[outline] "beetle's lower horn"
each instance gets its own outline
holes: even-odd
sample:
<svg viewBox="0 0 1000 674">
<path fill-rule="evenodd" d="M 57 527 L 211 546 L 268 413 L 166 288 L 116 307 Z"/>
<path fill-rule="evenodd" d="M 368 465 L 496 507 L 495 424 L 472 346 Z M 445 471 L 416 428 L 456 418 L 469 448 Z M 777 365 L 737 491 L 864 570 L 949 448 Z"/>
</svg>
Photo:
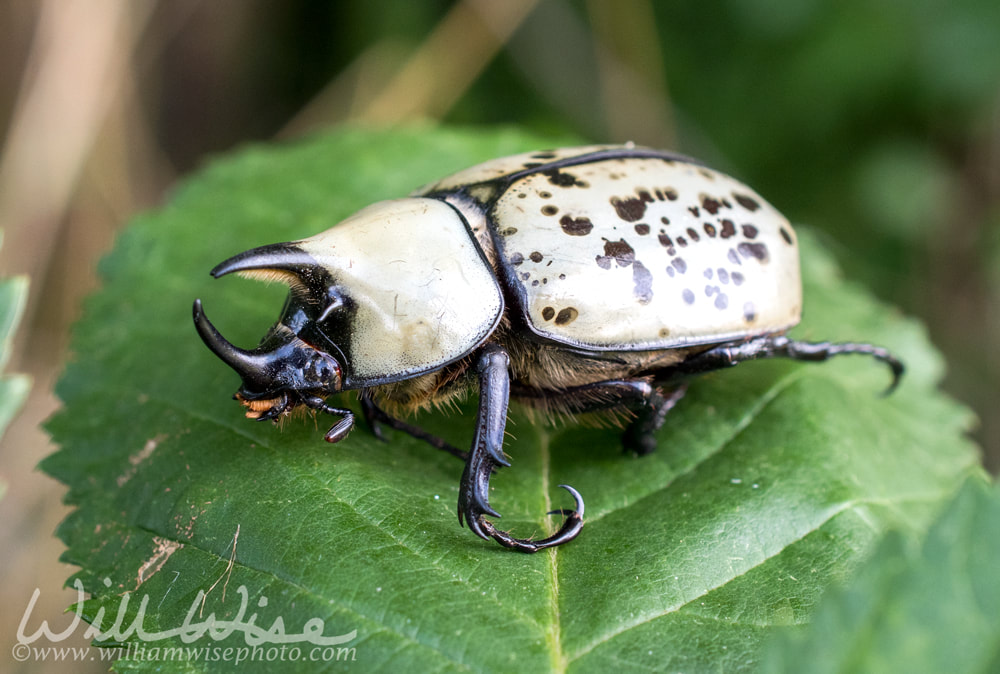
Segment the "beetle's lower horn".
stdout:
<svg viewBox="0 0 1000 674">
<path fill-rule="evenodd" d="M 238 348 L 226 340 L 204 314 L 200 299 L 194 301 L 193 310 L 193 317 L 197 331 L 208 348 L 233 369 L 246 381 L 266 377 L 266 357 Z"/>
</svg>

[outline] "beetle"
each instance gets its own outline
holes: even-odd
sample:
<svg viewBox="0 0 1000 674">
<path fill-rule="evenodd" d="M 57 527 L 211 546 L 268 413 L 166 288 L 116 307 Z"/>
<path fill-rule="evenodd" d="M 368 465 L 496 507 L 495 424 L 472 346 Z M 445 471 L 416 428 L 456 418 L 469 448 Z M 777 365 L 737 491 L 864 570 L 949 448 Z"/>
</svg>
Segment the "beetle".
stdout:
<svg viewBox="0 0 1000 674">
<path fill-rule="evenodd" d="M 324 438 L 333 444 L 344 439 L 355 423 L 352 411 L 327 405 L 326 397 L 347 390 L 358 390 L 363 415 L 376 436 L 384 440 L 384 426 L 409 433 L 464 460 L 457 515 L 477 536 L 529 554 L 573 540 L 583 527 L 583 496 L 566 484 L 576 506 L 551 512 L 566 516 L 557 532 L 540 540 L 516 538 L 485 517 L 500 517 L 488 502 L 493 471 L 510 464 L 502 448 L 510 398 L 548 416 L 600 412 L 625 416 L 623 447 L 641 456 L 656 449 L 655 434 L 693 376 L 762 357 L 820 361 L 842 354 L 865 354 L 889 365 L 894 389 L 904 367 L 887 349 L 863 343 L 810 343 L 790 339 L 783 333 L 800 321 L 802 298 L 796 234 L 787 219 L 750 187 L 689 157 L 631 145 L 587 146 L 521 154 L 486 162 L 432 183 L 406 198 L 375 203 L 326 231 L 299 241 L 266 245 L 233 256 L 210 271 L 217 278 L 234 272 L 253 278 L 284 281 L 291 287 L 282 314 L 255 349 L 240 349 L 227 341 L 206 317 L 199 299 L 193 305 L 194 324 L 204 343 L 243 379 L 235 397 L 251 419 L 275 421 L 302 407 L 338 417 Z M 446 404 L 478 388 L 479 400 L 473 441 L 467 453 L 401 419 L 418 410 Z"/>
</svg>

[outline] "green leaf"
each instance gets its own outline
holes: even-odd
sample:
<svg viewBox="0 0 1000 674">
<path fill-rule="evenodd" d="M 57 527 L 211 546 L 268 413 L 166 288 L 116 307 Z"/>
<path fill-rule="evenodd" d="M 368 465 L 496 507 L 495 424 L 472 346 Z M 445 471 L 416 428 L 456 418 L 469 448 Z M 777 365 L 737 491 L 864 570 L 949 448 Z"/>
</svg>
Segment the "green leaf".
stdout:
<svg viewBox="0 0 1000 674">
<path fill-rule="evenodd" d="M 366 670 L 586 671 L 629 670 L 738 671 L 755 667 L 765 639 L 783 626 L 805 622 L 826 587 L 847 577 L 889 527 L 918 532 L 965 476 L 979 471 L 975 449 L 962 436 L 971 415 L 935 390 L 943 369 L 922 328 L 840 279 L 834 265 L 812 238 L 802 234 L 807 317 L 794 334 L 802 338 L 874 341 L 895 349 L 910 368 L 899 392 L 881 399 L 889 374 L 868 358 L 842 358 L 821 366 L 768 360 L 703 377 L 692 386 L 659 435 L 660 451 L 641 459 L 622 455 L 617 430 L 535 425 L 514 409 L 506 448 L 514 465 L 496 474 L 492 502 L 515 535 L 544 534 L 559 524 L 543 513 L 570 503 L 558 483 L 573 484 L 587 499 L 586 527 L 573 544 L 530 556 L 512 554 L 458 526 L 455 509 L 461 462 L 397 432 L 382 444 L 362 425 L 336 447 L 322 442 L 325 420 L 293 419 L 281 428 L 248 422 L 230 396 L 239 380 L 202 345 L 191 324 L 191 301 L 200 296 L 221 331 L 237 344 L 253 345 L 277 316 L 285 291 L 229 277 L 216 283 L 206 274 L 218 261 L 253 246 L 308 236 L 375 200 L 403 195 L 418 185 L 487 158 L 566 142 L 507 130 L 404 129 L 381 131 L 347 128 L 290 147 L 252 148 L 209 167 L 179 190 L 168 206 L 134 221 L 102 266 L 105 288 L 90 298 L 74 339 L 75 359 L 57 388 L 65 407 L 47 425 L 61 448 L 43 467 L 69 486 L 68 500 L 78 507 L 58 530 L 90 598 L 78 610 L 107 630 L 126 596 L 125 627 L 139 616 L 146 631 L 177 629 L 194 605 L 193 621 L 237 617 L 243 585 L 249 602 L 243 619 L 268 627 L 279 617 L 288 633 L 300 633 L 310 618 L 322 619 L 326 636 L 357 632 L 349 651 Z M 472 438 L 472 407 L 460 415 L 423 414 L 418 423 L 461 446 Z M 183 645 L 177 636 L 118 661 L 117 669 L 153 669 L 149 648 Z M 191 671 L 226 671 L 233 662 L 188 660 Z M 245 645 L 238 631 L 217 644 L 205 635 L 190 646 Z M 266 672 L 274 663 L 253 661 L 244 665 Z"/>
<path fill-rule="evenodd" d="M 971 478 L 931 528 L 921 546 L 893 531 L 878 547 L 876 552 L 850 584 L 824 598 L 810 627 L 783 632 L 768 646 L 764 663 L 766 672 L 883 672 L 983 674 L 1000 670 L 1000 585 L 996 581 L 996 567 L 1000 554 L 1000 485 L 989 486 L 979 479 Z"/>
</svg>

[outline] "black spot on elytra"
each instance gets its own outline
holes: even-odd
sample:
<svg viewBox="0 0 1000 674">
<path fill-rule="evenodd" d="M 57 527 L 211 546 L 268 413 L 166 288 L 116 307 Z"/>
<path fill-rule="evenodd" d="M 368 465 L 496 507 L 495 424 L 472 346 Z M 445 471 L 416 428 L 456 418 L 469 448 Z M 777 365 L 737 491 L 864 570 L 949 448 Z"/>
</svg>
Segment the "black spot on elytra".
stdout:
<svg viewBox="0 0 1000 674">
<path fill-rule="evenodd" d="M 623 239 L 613 241 L 605 239 L 604 248 L 604 255 L 596 256 L 595 261 L 601 269 L 610 269 L 613 260 L 620 267 L 632 265 L 633 269 L 633 293 L 641 304 L 646 304 L 651 301 L 653 295 L 652 290 L 652 275 L 642 262 L 635 259 L 635 250 Z"/>
<path fill-rule="evenodd" d="M 671 260 L 672 267 L 676 269 L 680 273 L 685 273 L 687 269 L 687 265 L 684 259 L 678 257 Z"/>
<path fill-rule="evenodd" d="M 548 306 L 543 308 L 542 312 L 542 316 L 545 321 L 549 321 L 553 318 L 555 314 L 555 310 L 550 306 Z"/>
<path fill-rule="evenodd" d="M 536 279 L 532 281 L 532 286 L 538 286 L 540 283 L 540 281 Z"/>
<path fill-rule="evenodd" d="M 528 272 L 523 272 L 519 274 L 519 275 L 522 280 L 527 281 L 530 277 L 530 273 Z"/>
<path fill-rule="evenodd" d="M 633 263 L 635 259 L 635 251 L 623 238 L 616 242 L 605 239 L 604 248 L 604 255 L 596 257 L 598 265 L 606 269 L 611 267 L 611 261 L 615 261 L 619 267 L 624 267 Z"/>
<path fill-rule="evenodd" d="M 543 165 L 542 163 L 538 162 L 527 162 L 522 164 L 523 168 L 526 169 L 531 169 L 536 168 Z"/>
<path fill-rule="evenodd" d="M 555 318 L 555 324 L 560 326 L 568 324 L 574 321 L 579 316 L 579 311 L 572 307 L 568 307 L 559 311 Z"/>
<path fill-rule="evenodd" d="M 517 266 L 523 263 L 525 257 L 519 252 L 514 252 L 510 257 L 510 265 Z"/>
<path fill-rule="evenodd" d="M 537 193 L 540 198 L 547 199 L 552 197 L 552 194 L 547 191 L 541 190 L 537 192 Z"/>
<path fill-rule="evenodd" d="M 513 227 L 506 227 L 498 232 L 500 236 L 504 237 L 508 237 L 513 235 L 517 233 L 517 228 Z"/>
<path fill-rule="evenodd" d="M 647 224 L 639 223 L 634 226 L 636 233 L 640 235 L 648 235 L 650 231 L 650 226 Z"/>
<path fill-rule="evenodd" d="M 758 229 L 754 225 L 750 224 L 743 224 L 741 227 L 743 235 L 749 239 L 753 239 L 757 237 L 758 233 Z"/>
<path fill-rule="evenodd" d="M 745 280 L 743 274 L 737 271 L 733 271 L 730 276 L 734 284 L 738 286 L 742 285 Z"/>
<path fill-rule="evenodd" d="M 560 220 L 560 225 L 564 233 L 571 236 L 584 236 L 590 233 L 593 228 L 593 223 L 586 217 L 574 218 L 568 215 L 564 215 Z"/>
<path fill-rule="evenodd" d="M 741 255 L 748 258 L 751 257 L 755 258 L 765 264 L 769 258 L 768 250 L 766 245 L 762 243 L 755 243 L 743 242 L 738 245 L 737 249 Z"/>
<path fill-rule="evenodd" d="M 720 281 L 724 284 L 728 284 L 730 279 L 730 275 L 726 269 L 720 267 L 717 271 L 718 277 Z"/>
<path fill-rule="evenodd" d="M 541 209 L 542 214 L 548 216 L 555 215 L 558 211 L 558 207 L 550 204 L 545 204 Z"/>
<path fill-rule="evenodd" d="M 534 159 L 540 159 L 544 160 L 549 159 L 553 159 L 557 157 L 557 155 L 555 152 L 547 151 L 543 151 L 529 155 Z"/>
<path fill-rule="evenodd" d="M 582 187 L 586 187 L 587 183 L 580 181 L 573 175 L 569 173 L 563 172 L 558 169 L 550 169 L 541 173 L 546 176 L 551 184 L 561 187 L 571 187 L 575 186 Z"/>
<path fill-rule="evenodd" d="M 643 190 L 638 192 L 638 196 L 625 198 L 612 197 L 610 201 L 611 205 L 615 208 L 618 217 L 627 222 L 635 222 L 639 220 L 644 216 L 646 209 L 646 204 L 653 201 L 652 196 L 647 192 Z"/>
<path fill-rule="evenodd" d="M 726 309 L 728 306 L 728 298 L 726 294 L 721 292 L 716 295 L 715 301 L 714 303 L 716 308 L 722 310 Z"/>
<path fill-rule="evenodd" d="M 675 275 L 675 270 L 672 266 L 668 266 L 667 268 L 666 266 L 666 271 L 669 277 L 673 278 Z"/>
<path fill-rule="evenodd" d="M 733 193 L 735 200 L 744 208 L 752 212 L 757 211 L 760 207 L 759 203 L 750 196 Z"/>
<path fill-rule="evenodd" d="M 793 241 L 792 237 L 789 231 L 786 228 L 782 227 L 780 229 L 780 233 L 783 239 L 787 244 L 792 245 Z"/>
<path fill-rule="evenodd" d="M 688 228 L 687 233 L 690 239 L 694 242 L 699 241 L 699 234 L 692 228 Z"/>
<path fill-rule="evenodd" d="M 726 239 L 731 237 L 736 234 L 735 224 L 732 220 L 726 219 L 721 220 L 722 229 L 720 233 L 721 238 Z"/>
<path fill-rule="evenodd" d="M 727 252 L 727 257 L 729 261 L 735 264 L 739 265 L 743 264 L 737 253 L 735 249 L 731 248 Z"/>
<path fill-rule="evenodd" d="M 689 305 L 693 304 L 695 300 L 695 294 L 689 289 L 684 289 L 682 293 L 682 297 L 684 302 Z"/>
<path fill-rule="evenodd" d="M 721 206 L 720 201 L 706 195 L 707 196 L 703 196 L 701 204 L 704 209 L 712 215 L 715 215 L 719 210 Z"/>
<path fill-rule="evenodd" d="M 682 247 L 686 247 L 687 245 L 687 241 L 684 237 L 680 236 L 676 239 L 678 245 Z"/>
<path fill-rule="evenodd" d="M 665 216 L 663 216 L 662 218 L 661 216 L 661 221 L 664 225 L 668 225 L 670 224 L 670 220 Z"/>
<path fill-rule="evenodd" d="M 697 218 L 700 214 L 700 210 L 698 206 L 691 206 L 687 209 Z"/>
<path fill-rule="evenodd" d="M 743 316 L 745 321 L 749 323 L 754 321 L 756 318 L 756 314 L 755 305 L 749 301 L 744 304 L 743 309 Z"/>
<path fill-rule="evenodd" d="M 707 279 L 711 280 L 713 277 L 713 270 L 710 268 L 708 268 L 704 270 L 703 274 Z"/>
<path fill-rule="evenodd" d="M 705 222 L 703 226 L 705 233 L 710 237 L 714 238 L 716 235 L 716 228 L 710 223 Z"/>
<path fill-rule="evenodd" d="M 676 201 L 679 196 L 677 191 L 673 188 L 664 188 L 663 192 L 667 199 L 671 201 Z"/>
<path fill-rule="evenodd" d="M 543 259 L 543 255 L 538 251 L 534 251 L 529 255 L 529 259 L 533 262 L 538 263 Z"/>
</svg>

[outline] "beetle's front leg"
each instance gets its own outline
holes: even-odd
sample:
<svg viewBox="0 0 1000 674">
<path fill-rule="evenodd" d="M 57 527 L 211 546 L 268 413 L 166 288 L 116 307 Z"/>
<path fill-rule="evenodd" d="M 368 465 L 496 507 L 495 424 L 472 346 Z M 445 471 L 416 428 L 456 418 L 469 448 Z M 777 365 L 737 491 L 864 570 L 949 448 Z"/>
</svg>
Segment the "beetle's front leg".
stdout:
<svg viewBox="0 0 1000 674">
<path fill-rule="evenodd" d="M 324 437 L 327 442 L 336 443 L 346 438 L 349 433 L 352 429 L 354 424 L 354 415 L 351 410 L 342 408 L 335 408 L 327 405 L 324 399 L 318 396 L 304 396 L 302 399 L 303 403 L 312 409 L 320 411 L 336 416 L 340 416 L 342 418 L 331 427 Z"/>
<path fill-rule="evenodd" d="M 489 506 L 489 481 L 495 467 L 510 465 L 503 455 L 502 446 L 510 392 L 509 357 L 502 347 L 488 343 L 482 350 L 477 362 L 480 387 L 480 397 L 475 435 L 461 479 L 458 506 L 459 523 L 465 522 L 474 533 L 484 539 L 491 537 L 505 547 L 529 553 L 568 542 L 577 536 L 582 528 L 583 502 L 578 492 L 567 486 L 563 485 L 573 495 L 576 502 L 576 510 L 564 509 L 550 512 L 567 516 L 564 524 L 553 536 L 537 541 L 515 538 L 497 528 L 489 521 L 482 519 L 485 514 L 494 517 L 501 516 Z"/>
</svg>

